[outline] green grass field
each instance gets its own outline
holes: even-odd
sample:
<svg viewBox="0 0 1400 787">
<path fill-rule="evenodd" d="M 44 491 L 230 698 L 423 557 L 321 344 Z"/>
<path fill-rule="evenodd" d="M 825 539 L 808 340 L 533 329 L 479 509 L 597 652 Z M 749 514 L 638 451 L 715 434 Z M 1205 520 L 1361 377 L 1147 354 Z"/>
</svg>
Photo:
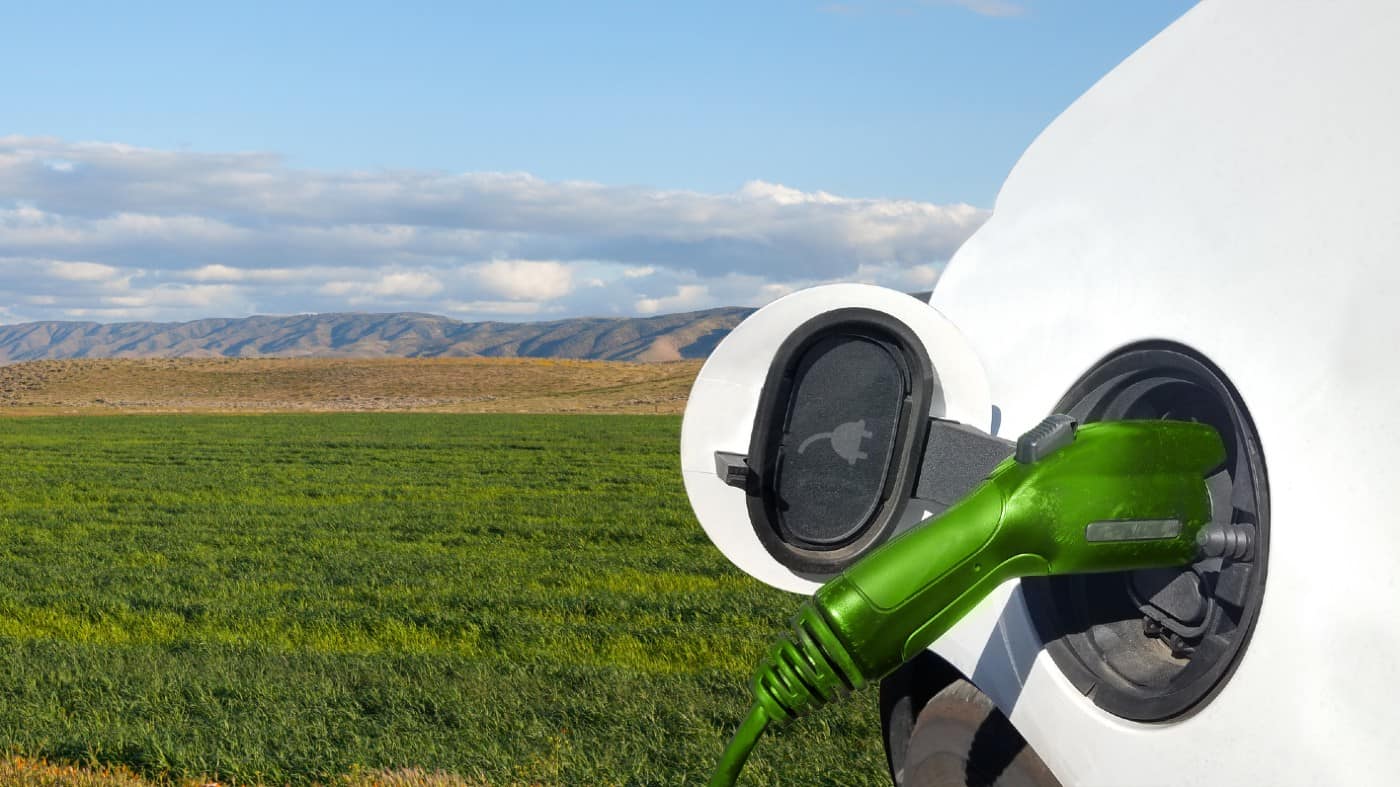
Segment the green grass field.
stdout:
<svg viewBox="0 0 1400 787">
<path fill-rule="evenodd" d="M 0 426 L 0 749 L 62 762 L 124 766 L 153 779 L 198 777 L 271 784 L 329 781 L 353 770 L 408 767 L 448 771 L 487 784 L 669 784 L 701 782 L 746 707 L 749 671 L 799 602 L 739 573 L 709 544 L 687 506 L 677 467 L 679 420 L 671 417 L 352 414 L 283 416 L 143 416 L 7 419 Z M 886 784 L 874 693 L 868 691 L 764 740 L 745 774 L 747 784 Z"/>
</svg>

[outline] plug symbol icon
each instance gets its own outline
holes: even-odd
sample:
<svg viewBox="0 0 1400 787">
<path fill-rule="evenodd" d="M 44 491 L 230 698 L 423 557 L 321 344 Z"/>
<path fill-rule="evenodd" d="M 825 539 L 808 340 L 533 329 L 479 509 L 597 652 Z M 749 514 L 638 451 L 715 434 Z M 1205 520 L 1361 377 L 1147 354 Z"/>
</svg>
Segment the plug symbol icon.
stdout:
<svg viewBox="0 0 1400 787">
<path fill-rule="evenodd" d="M 844 423 L 829 432 L 818 433 L 807 438 L 799 446 L 798 453 L 802 454 L 814 443 L 820 440 L 829 440 L 835 453 L 853 467 L 859 460 L 868 459 L 868 455 L 862 448 L 864 440 L 873 437 L 873 433 L 865 429 L 865 419 Z"/>
</svg>

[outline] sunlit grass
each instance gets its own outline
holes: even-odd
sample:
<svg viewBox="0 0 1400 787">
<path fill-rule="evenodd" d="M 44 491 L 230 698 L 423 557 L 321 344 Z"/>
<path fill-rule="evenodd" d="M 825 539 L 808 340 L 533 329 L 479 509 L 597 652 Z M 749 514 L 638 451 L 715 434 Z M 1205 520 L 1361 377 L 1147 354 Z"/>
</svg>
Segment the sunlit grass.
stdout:
<svg viewBox="0 0 1400 787">
<path fill-rule="evenodd" d="M 678 419 L 666 417 L 381 415 L 157 416 L 0 420 L 0 694 L 0 743 L 20 755 L 159 780 L 215 779 L 240 783 L 343 783 L 349 773 L 410 781 L 436 773 L 442 784 L 668 784 L 701 782 L 746 706 L 749 671 L 798 602 L 735 571 L 710 545 L 686 505 L 677 467 Z M 766 740 L 745 775 L 747 784 L 886 784 L 873 697 L 868 693 Z"/>
<path fill-rule="evenodd" d="M 210 778 L 146 779 L 126 768 L 105 766 L 85 767 L 17 756 L 0 759 L 0 783 L 9 787 L 153 787 L 157 785 L 172 787 L 224 787 L 223 783 Z M 330 781 L 325 787 L 484 787 L 489 783 L 440 771 L 428 771 L 412 768 L 378 771 L 355 768 L 350 772 Z"/>
</svg>

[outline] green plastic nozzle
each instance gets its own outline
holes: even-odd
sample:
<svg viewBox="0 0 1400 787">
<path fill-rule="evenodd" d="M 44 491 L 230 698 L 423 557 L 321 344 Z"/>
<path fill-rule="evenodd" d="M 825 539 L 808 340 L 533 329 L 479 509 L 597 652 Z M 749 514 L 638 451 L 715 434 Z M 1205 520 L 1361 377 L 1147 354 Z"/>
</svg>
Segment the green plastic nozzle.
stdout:
<svg viewBox="0 0 1400 787">
<path fill-rule="evenodd" d="M 1215 429 L 1202 424 L 1162 421 L 1123 421 L 1085 425 L 1066 445 L 1043 456 L 1011 458 L 998 465 L 984 482 L 943 514 L 882 545 L 820 588 L 798 611 L 792 630 L 765 658 L 753 681 L 755 705 L 715 773 L 712 785 L 732 784 L 755 741 L 768 724 L 782 724 L 884 677 L 927 648 L 1004 581 L 1023 576 L 1091 573 L 1184 565 L 1197 558 L 1197 534 L 1210 523 L 1212 506 L 1205 479 L 1225 460 L 1225 450 Z"/>
</svg>

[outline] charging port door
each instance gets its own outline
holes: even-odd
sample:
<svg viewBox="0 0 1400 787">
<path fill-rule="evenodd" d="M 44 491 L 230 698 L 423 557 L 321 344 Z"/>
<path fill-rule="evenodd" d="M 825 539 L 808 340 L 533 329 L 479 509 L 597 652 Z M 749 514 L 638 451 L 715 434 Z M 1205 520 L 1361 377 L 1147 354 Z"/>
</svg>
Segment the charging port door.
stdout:
<svg viewBox="0 0 1400 787">
<path fill-rule="evenodd" d="M 803 325 L 788 338 L 774 358 L 761 395 L 747 463 L 753 474 L 747 485 L 749 513 L 759 539 L 773 557 L 794 571 L 820 575 L 835 574 L 889 536 L 911 494 L 928 424 L 929 407 L 936 393 L 933 369 L 924 348 L 907 326 L 885 314 L 859 308 L 827 312 Z"/>
</svg>

